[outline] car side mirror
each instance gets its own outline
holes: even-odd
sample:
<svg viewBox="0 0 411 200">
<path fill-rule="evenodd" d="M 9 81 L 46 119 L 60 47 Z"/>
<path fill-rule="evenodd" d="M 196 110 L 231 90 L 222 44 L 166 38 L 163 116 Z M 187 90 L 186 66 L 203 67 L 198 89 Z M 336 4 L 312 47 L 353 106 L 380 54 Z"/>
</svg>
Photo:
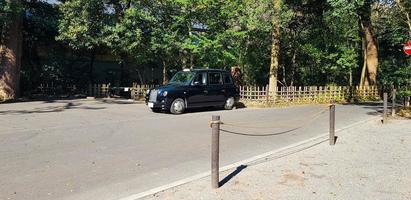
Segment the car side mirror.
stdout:
<svg viewBox="0 0 411 200">
<path fill-rule="evenodd" d="M 193 82 L 193 85 L 196 86 L 201 86 L 202 85 L 201 82 L 197 81 Z"/>
</svg>

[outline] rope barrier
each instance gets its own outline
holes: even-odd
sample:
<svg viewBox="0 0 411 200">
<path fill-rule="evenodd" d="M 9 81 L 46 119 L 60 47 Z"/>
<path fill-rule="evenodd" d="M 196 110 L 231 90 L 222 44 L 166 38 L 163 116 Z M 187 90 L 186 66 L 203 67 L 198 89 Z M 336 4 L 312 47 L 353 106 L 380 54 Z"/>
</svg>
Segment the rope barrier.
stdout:
<svg viewBox="0 0 411 200">
<path fill-rule="evenodd" d="M 305 121 L 301 126 L 284 131 L 273 133 L 267 133 L 263 134 L 257 133 L 249 133 L 237 132 L 224 129 L 221 129 L 220 127 L 220 131 L 230 134 L 236 135 L 247 136 L 255 136 L 262 137 L 280 135 L 285 134 L 299 129 L 305 126 L 313 121 L 318 118 L 322 114 L 328 110 L 326 109 L 324 109 L 312 116 L 310 120 Z M 242 128 L 258 128 L 249 126 L 248 127 L 242 126 L 237 126 L 234 124 L 230 124 L 219 122 L 222 125 L 234 126 Z M 278 126 L 276 127 L 272 127 L 274 128 L 278 128 Z M 271 128 L 269 127 L 263 127 L 266 128 Z M 260 128 L 264 128 L 262 127 L 257 127 Z"/>
<path fill-rule="evenodd" d="M 231 123 L 224 122 L 219 123 L 222 125 L 235 127 L 244 128 L 255 128 L 257 129 L 262 128 L 260 129 L 269 128 L 277 128 L 275 129 L 282 128 L 290 128 L 290 125 L 285 125 L 282 123 L 291 123 L 289 122 L 297 123 L 301 121 L 304 121 L 305 119 L 290 120 L 280 119 L 281 120 L 276 120 L 275 123 L 278 125 L 272 126 L 259 126 L 241 125 L 244 124 L 249 124 L 249 122 Z M 257 122 L 253 122 L 253 124 L 265 124 L 269 123 L 272 124 L 273 122 L 274 121 L 261 121 Z M 317 112 L 315 112 L 310 116 L 313 117 L 317 115 L 317 114 L 322 112 L 324 110 L 320 109 L 319 110 L 321 111 Z M 327 104 L 326 106 L 327 108 L 332 105 L 333 104 Z M 307 118 L 309 118 L 308 116 Z"/>
<path fill-rule="evenodd" d="M 299 126 L 282 132 L 262 134 L 258 133 L 254 134 L 250 133 L 245 133 L 232 131 L 224 129 L 221 129 L 221 125 L 231 126 L 238 127 L 246 127 L 239 125 L 220 122 L 220 115 L 213 115 L 209 125 L 210 125 L 212 129 L 211 160 L 212 165 L 211 170 L 211 182 L 212 188 L 216 189 L 219 188 L 219 144 L 220 132 L 236 135 L 247 136 L 272 136 L 284 134 L 294 131 L 303 127 L 320 117 L 322 113 L 326 112 L 329 109 L 324 109 L 314 115 Z M 300 151 L 313 147 L 322 143 L 326 141 L 330 141 L 330 145 L 335 145 L 335 105 L 334 101 L 329 105 L 330 117 L 330 126 L 329 139 L 323 140 L 309 146 L 306 146 L 302 148 L 293 149 L 292 151 L 288 151 L 281 153 L 278 155 L 273 155 L 261 157 L 253 161 L 247 161 L 245 166 L 255 165 L 289 155 L 293 154 Z M 246 126 L 249 128 L 252 126 Z M 256 129 L 257 127 L 251 127 Z M 263 127 L 258 127 L 259 129 Z M 268 128 L 267 126 L 263 128 Z M 299 147 L 299 145 L 294 147 Z"/>
<path fill-rule="evenodd" d="M 224 123 L 218 120 L 214 121 L 213 120 L 209 122 L 210 129 L 212 126 L 212 124 L 222 124 Z"/>
<path fill-rule="evenodd" d="M 244 125 L 232 123 L 220 122 L 221 125 L 226 126 L 236 127 L 243 128 L 261 129 L 268 128 L 273 128 L 290 127 L 288 126 L 283 126 L 279 125 L 273 126 L 254 126 Z M 328 105 L 326 109 L 322 109 L 318 112 L 313 113 L 313 114 L 306 118 L 309 119 L 315 118 L 317 117 L 323 113 L 328 110 Z M 305 121 L 305 119 L 300 119 L 298 120 L 294 120 L 297 121 Z M 288 120 L 287 122 L 289 122 Z"/>
</svg>

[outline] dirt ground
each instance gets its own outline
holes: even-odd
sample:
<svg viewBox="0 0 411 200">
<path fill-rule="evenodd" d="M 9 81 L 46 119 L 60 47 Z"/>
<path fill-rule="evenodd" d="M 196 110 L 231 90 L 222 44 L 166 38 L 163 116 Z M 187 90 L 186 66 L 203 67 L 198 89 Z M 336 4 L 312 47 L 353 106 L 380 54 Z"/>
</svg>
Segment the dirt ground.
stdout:
<svg viewBox="0 0 411 200">
<path fill-rule="evenodd" d="M 338 137 L 336 146 L 330 146 L 326 140 L 320 140 L 311 145 L 292 150 L 274 155 L 267 160 L 254 163 L 220 174 L 221 179 L 226 179 L 224 184 L 217 190 L 211 189 L 209 177 L 183 185 L 146 197 L 145 200 L 162 199 L 174 200 L 181 199 L 242 199 L 246 200 L 279 199 L 379 199 L 411 200 L 411 173 L 409 169 L 411 161 L 411 120 L 392 120 L 383 125 L 377 120 L 347 129 L 337 133 Z"/>
</svg>

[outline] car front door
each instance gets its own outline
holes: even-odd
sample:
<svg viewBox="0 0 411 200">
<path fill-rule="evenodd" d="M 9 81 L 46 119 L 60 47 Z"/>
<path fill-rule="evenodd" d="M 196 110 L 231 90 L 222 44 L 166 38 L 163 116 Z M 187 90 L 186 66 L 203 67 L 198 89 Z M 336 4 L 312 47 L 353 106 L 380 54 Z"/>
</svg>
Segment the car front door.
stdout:
<svg viewBox="0 0 411 200">
<path fill-rule="evenodd" d="M 236 92 L 237 94 L 236 88 L 233 82 L 232 76 L 228 73 L 223 73 L 224 86 L 225 92 L 225 96 L 226 98 L 231 97 L 237 97 Z"/>
<path fill-rule="evenodd" d="M 218 106 L 224 103 L 225 101 L 225 90 L 223 85 L 223 81 L 222 74 L 219 72 L 208 72 L 208 83 L 207 90 L 208 88 L 207 100 L 209 105 L 212 106 Z"/>
<path fill-rule="evenodd" d="M 187 98 L 187 106 L 190 107 L 198 107 L 205 106 L 207 103 L 208 94 L 207 85 L 207 73 L 205 72 L 200 72 L 198 73 L 197 73 L 189 87 Z"/>
</svg>

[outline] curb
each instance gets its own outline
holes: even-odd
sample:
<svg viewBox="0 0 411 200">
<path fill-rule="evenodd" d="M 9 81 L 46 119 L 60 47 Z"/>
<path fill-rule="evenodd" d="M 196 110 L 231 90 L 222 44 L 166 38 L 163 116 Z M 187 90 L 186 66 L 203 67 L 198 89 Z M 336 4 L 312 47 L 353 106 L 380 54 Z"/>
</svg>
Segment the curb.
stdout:
<svg viewBox="0 0 411 200">
<path fill-rule="evenodd" d="M 308 146 L 309 147 L 319 144 L 328 140 L 329 133 L 325 133 L 293 144 L 271 151 L 234 163 L 219 168 L 219 171 L 222 172 L 232 169 L 239 167 L 237 166 L 245 165 L 280 153 L 292 150 L 299 147 L 303 150 Z M 186 178 L 158 187 L 139 193 L 135 194 L 122 198 L 117 200 L 135 200 L 164 191 L 168 189 L 189 183 L 209 176 L 212 174 L 209 172 L 204 172 L 193 176 Z M 368 119 L 362 120 L 346 126 L 342 128 L 336 129 L 336 133 L 353 127 L 362 124 L 372 121 L 376 120 L 380 120 L 381 116 L 376 116 Z"/>
</svg>

